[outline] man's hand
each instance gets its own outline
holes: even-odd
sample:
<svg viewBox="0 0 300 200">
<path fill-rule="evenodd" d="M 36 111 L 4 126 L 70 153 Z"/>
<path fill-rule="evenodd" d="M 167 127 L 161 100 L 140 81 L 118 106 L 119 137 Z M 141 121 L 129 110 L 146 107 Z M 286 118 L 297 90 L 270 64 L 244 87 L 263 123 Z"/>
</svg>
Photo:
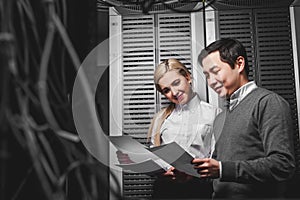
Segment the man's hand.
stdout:
<svg viewBox="0 0 300 200">
<path fill-rule="evenodd" d="M 220 168 L 219 163 L 217 160 L 209 158 L 205 158 L 201 159 L 200 158 L 196 158 L 192 160 L 192 164 L 194 164 L 194 168 L 198 170 L 197 171 L 200 175 L 201 178 L 219 178 L 220 174 L 219 173 Z"/>
</svg>

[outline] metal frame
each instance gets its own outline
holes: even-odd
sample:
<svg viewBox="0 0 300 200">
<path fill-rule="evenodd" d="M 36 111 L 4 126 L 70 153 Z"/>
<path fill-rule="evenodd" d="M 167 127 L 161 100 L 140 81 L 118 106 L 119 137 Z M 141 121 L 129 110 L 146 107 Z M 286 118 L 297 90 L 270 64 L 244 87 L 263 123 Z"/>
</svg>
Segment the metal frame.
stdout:
<svg viewBox="0 0 300 200">
<path fill-rule="evenodd" d="M 300 55 L 298 52 L 300 49 L 300 19 L 299 21 L 300 13 L 300 1 L 296 0 L 290 7 L 290 14 L 291 24 L 293 51 L 294 68 L 295 80 L 297 109 L 298 121 L 298 130 L 300 130 L 300 82 L 300 78 L 299 74 L 300 68 Z M 300 139 L 300 135 L 299 133 L 299 137 Z"/>
<path fill-rule="evenodd" d="M 122 46 L 121 15 L 119 15 L 115 9 L 111 8 L 109 10 L 110 21 L 109 22 L 109 90 L 110 108 L 109 119 L 110 123 L 109 128 L 110 132 L 110 136 L 122 136 L 122 113 L 123 111 L 122 104 Z M 122 195 L 122 171 L 113 169 L 113 165 L 118 162 L 115 159 L 116 149 L 110 143 L 110 161 L 109 159 L 111 173 L 109 178 L 110 192 L 110 199 L 114 199 L 115 195 L 111 191 L 121 190 L 119 195 Z"/>
</svg>

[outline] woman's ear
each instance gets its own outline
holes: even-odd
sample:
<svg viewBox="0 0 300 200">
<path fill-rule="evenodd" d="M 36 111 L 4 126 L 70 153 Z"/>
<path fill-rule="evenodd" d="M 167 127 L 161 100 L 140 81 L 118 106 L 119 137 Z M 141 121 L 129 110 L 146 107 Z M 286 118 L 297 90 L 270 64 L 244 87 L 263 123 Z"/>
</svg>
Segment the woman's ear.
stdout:
<svg viewBox="0 0 300 200">
<path fill-rule="evenodd" d="M 240 73 L 244 71 L 245 64 L 245 60 L 243 56 L 239 56 L 236 60 L 236 64 L 238 68 L 238 70 Z"/>
<path fill-rule="evenodd" d="M 190 85 L 192 82 L 192 78 L 190 74 L 187 74 L 185 77 L 189 83 Z"/>
</svg>

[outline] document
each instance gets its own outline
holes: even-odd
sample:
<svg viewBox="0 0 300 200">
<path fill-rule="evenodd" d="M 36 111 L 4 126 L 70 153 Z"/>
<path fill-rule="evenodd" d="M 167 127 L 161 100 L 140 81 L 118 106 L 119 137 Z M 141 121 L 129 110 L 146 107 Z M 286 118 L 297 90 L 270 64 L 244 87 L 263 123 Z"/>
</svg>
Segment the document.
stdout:
<svg viewBox="0 0 300 200">
<path fill-rule="evenodd" d="M 158 157 L 147 149 L 147 147 L 143 145 L 134 139 L 130 136 L 124 135 L 126 136 L 109 136 L 109 138 L 112 144 L 119 150 L 123 153 L 126 154 L 128 154 L 131 160 L 135 162 L 142 162 L 148 159 L 151 159 L 156 160 L 160 158 Z"/>
<path fill-rule="evenodd" d="M 151 159 L 149 159 L 143 162 L 136 163 L 124 164 L 115 164 L 118 166 L 124 169 L 126 172 L 143 173 L 150 175 L 160 174 L 165 172 L 165 170 L 153 160 Z"/>
<path fill-rule="evenodd" d="M 158 147 L 150 148 L 150 152 L 151 151 L 160 158 L 174 167 L 178 170 L 187 174 L 194 176 L 199 177 L 199 175 L 196 170 L 192 167 L 194 166 L 191 162 L 194 158 L 179 145 L 175 142 L 171 142 L 173 143 L 166 144 Z"/>
<path fill-rule="evenodd" d="M 161 163 L 161 160 L 171 165 L 180 171 L 193 176 L 199 177 L 199 175 L 191 163 L 194 158 L 179 145 L 175 142 L 159 146 L 160 147 L 148 148 L 141 144 L 130 136 L 109 136 L 110 140 L 114 145 L 117 149 L 128 155 L 128 156 L 134 163 L 124 164 L 115 164 L 128 172 L 144 173 L 149 174 L 154 174 L 158 172 L 163 172 L 165 171 L 159 163 Z"/>
</svg>

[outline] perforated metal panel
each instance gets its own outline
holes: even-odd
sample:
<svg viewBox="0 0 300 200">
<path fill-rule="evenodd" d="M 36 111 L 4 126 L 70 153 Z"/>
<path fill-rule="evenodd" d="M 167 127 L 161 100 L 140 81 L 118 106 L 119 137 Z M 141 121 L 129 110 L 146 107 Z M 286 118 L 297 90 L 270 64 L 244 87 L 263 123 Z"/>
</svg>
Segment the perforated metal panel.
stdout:
<svg viewBox="0 0 300 200">
<path fill-rule="evenodd" d="M 254 47 L 253 49 L 254 43 L 253 34 L 254 30 L 254 26 L 253 24 L 254 22 L 252 14 L 252 10 L 246 9 L 242 10 L 236 10 L 233 12 L 232 10 L 226 11 L 220 11 L 219 14 L 219 31 L 220 37 L 233 37 L 239 39 L 244 45 L 246 49 L 248 57 L 249 67 L 249 77 L 250 81 L 255 79 L 255 75 L 254 52 Z"/>
<path fill-rule="evenodd" d="M 155 41 L 154 20 L 154 16 L 145 16 L 137 17 L 128 16 L 123 18 L 123 132 L 137 138 L 146 138 L 145 135 L 149 126 L 149 122 L 155 112 L 156 103 L 155 88 L 153 82 L 153 73 L 155 65 Z"/>
<path fill-rule="evenodd" d="M 124 16 L 122 20 L 123 38 L 123 121 L 123 132 L 132 136 L 142 143 L 146 143 L 146 134 L 152 117 L 156 111 L 156 94 L 153 82 L 153 74 L 155 66 L 155 39 L 154 16 L 150 15 L 151 16 Z M 133 174 L 123 173 L 123 194 L 124 198 L 135 199 L 150 197 L 152 193 L 152 183 L 155 179 L 143 174 Z"/>
<path fill-rule="evenodd" d="M 156 92 L 153 80 L 153 74 L 156 65 L 165 59 L 173 57 L 179 59 L 191 69 L 191 56 L 190 21 L 190 14 L 158 14 L 154 15 L 140 16 L 134 15 L 122 16 L 123 48 L 123 100 L 123 133 L 131 135 L 141 143 L 146 144 L 147 132 L 153 115 L 160 109 L 170 103 L 166 99 Z M 156 178 L 141 174 L 123 173 L 123 195 L 125 199 L 146 199 L 151 197 L 153 182 Z"/>
<path fill-rule="evenodd" d="M 188 69 L 191 70 L 191 37 L 190 32 L 191 34 L 190 23 L 190 15 L 186 14 L 165 14 L 161 15 L 157 15 L 158 21 L 158 29 L 157 33 L 158 33 L 157 37 L 158 45 L 157 43 L 158 48 L 157 55 L 159 62 L 161 62 L 169 58 L 175 58 L 185 64 Z M 159 94 L 158 94 L 160 102 L 156 102 L 160 105 L 160 108 L 166 107 L 170 103 L 166 98 Z"/>
<path fill-rule="evenodd" d="M 295 81 L 293 60 L 292 47 L 290 23 L 289 12 L 288 8 L 279 8 L 277 9 L 258 9 L 254 11 L 255 19 L 256 22 L 257 58 L 258 73 L 257 82 L 263 87 L 273 91 L 279 94 L 287 100 L 291 106 L 295 130 L 294 140 L 296 153 L 297 165 L 297 173 L 300 174 L 300 155 L 298 122 L 296 94 L 295 87 Z"/>
<path fill-rule="evenodd" d="M 260 85 L 264 87 L 274 91 L 286 98 L 290 102 L 292 106 L 295 106 L 295 88 L 294 71 L 292 55 L 291 33 L 290 31 L 288 10 L 282 9 L 275 9 L 271 10 L 255 10 L 254 12 L 256 24 L 257 56 L 257 64 L 259 73 L 257 78 Z"/>
</svg>

